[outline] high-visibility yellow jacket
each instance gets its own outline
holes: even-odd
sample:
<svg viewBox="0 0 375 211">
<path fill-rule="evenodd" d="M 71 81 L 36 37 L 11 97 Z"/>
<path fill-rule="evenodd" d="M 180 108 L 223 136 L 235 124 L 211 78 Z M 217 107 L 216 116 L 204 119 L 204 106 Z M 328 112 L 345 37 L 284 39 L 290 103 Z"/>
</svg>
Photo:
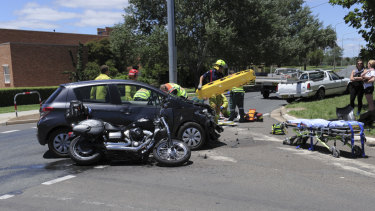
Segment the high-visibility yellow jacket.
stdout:
<svg viewBox="0 0 375 211">
<path fill-rule="evenodd" d="M 236 88 L 238 87 L 233 87 L 231 90 L 232 92 L 237 93 L 245 93 L 245 92 L 242 86 L 240 87 Z"/>
<path fill-rule="evenodd" d="M 103 86 L 96 86 L 91 89 L 90 95 L 90 99 L 92 99 L 101 100 L 106 99 L 107 91 L 107 86 L 105 85 L 101 85 Z M 99 76 L 94 79 L 97 80 L 104 80 L 111 79 L 110 77 L 105 74 L 100 74 Z"/>
<path fill-rule="evenodd" d="M 144 89 L 143 88 L 139 89 L 136 93 L 135 92 L 134 99 L 139 98 L 137 99 L 148 100 L 150 96 L 151 95 L 150 90 Z"/>
<path fill-rule="evenodd" d="M 187 98 L 187 94 L 184 88 L 183 89 L 180 85 L 173 83 L 166 83 L 165 86 L 167 87 L 168 91 L 168 93 L 171 93 L 176 90 L 177 92 L 176 94 L 177 96 Z"/>
<path fill-rule="evenodd" d="M 132 101 L 134 97 L 134 96 L 137 91 L 135 86 L 125 86 L 125 100 L 128 101 Z"/>
<path fill-rule="evenodd" d="M 228 101 L 226 97 L 222 94 L 221 95 L 217 95 L 216 97 L 209 98 L 209 103 L 212 108 L 214 104 L 215 105 L 218 107 L 223 106 L 225 110 L 228 106 Z"/>
</svg>

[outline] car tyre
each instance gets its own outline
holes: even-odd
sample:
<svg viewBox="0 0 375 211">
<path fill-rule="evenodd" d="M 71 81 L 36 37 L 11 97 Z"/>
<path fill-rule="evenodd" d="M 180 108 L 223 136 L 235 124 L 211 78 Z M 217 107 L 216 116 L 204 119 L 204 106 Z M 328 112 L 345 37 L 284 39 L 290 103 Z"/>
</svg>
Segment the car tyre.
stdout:
<svg viewBox="0 0 375 211">
<path fill-rule="evenodd" d="M 325 96 L 325 90 L 322 88 L 321 88 L 317 91 L 316 95 L 316 99 L 319 100 L 323 100 Z"/>
<path fill-rule="evenodd" d="M 206 141 L 206 137 L 203 128 L 198 124 L 194 122 L 188 122 L 184 124 L 183 124 L 179 130 L 178 134 L 178 138 L 183 141 L 186 145 L 188 145 L 191 150 L 195 150 L 199 149 L 204 145 Z"/>
<path fill-rule="evenodd" d="M 49 149 L 55 156 L 60 157 L 68 157 L 68 154 L 70 141 L 68 137 L 68 132 L 70 131 L 66 128 L 61 128 L 63 129 L 58 129 L 51 133 L 50 137 L 49 135 L 48 145 Z"/>
<path fill-rule="evenodd" d="M 264 99 L 268 99 L 270 94 L 271 93 L 267 90 L 266 89 L 263 93 L 263 97 Z"/>
</svg>

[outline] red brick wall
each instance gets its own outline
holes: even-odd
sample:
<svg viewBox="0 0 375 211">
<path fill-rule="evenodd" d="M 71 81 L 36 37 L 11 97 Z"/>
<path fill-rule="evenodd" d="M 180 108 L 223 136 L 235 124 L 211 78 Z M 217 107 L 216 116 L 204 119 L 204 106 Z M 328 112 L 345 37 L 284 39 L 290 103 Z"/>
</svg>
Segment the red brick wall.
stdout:
<svg viewBox="0 0 375 211">
<path fill-rule="evenodd" d="M 12 68 L 10 53 L 10 45 L 8 44 L 0 44 L 0 88 L 9 87 L 13 85 Z M 9 65 L 10 75 L 11 84 L 5 84 L 4 77 L 4 71 L 2 66 L 3 64 L 7 64 Z"/>
<path fill-rule="evenodd" d="M 73 71 L 74 69 L 69 52 L 69 50 L 72 50 L 75 60 L 77 54 L 78 46 L 54 45 L 31 44 L 11 43 L 11 51 L 13 66 L 12 70 L 13 70 L 14 87 L 37 86 L 55 86 L 64 83 L 70 82 L 69 75 L 62 73 L 65 71 Z"/>
<path fill-rule="evenodd" d="M 66 45 L 76 45 L 80 42 L 84 44 L 89 41 L 103 38 L 103 36 L 94 35 L 78 34 L 67 33 L 49 32 L 32 31 L 22 30 L 4 29 L 0 29 L 0 43 L 12 42 L 31 43 L 57 44 Z"/>
</svg>

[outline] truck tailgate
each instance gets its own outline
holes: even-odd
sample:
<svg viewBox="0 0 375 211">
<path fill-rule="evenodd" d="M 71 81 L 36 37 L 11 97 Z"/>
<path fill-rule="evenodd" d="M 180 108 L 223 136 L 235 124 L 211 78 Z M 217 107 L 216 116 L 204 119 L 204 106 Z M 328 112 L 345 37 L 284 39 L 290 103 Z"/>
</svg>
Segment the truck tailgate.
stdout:
<svg viewBox="0 0 375 211">
<path fill-rule="evenodd" d="M 280 96 L 285 95 L 300 95 L 302 90 L 303 81 L 298 81 L 300 82 L 288 83 L 280 83 L 278 86 L 278 93 Z"/>
</svg>

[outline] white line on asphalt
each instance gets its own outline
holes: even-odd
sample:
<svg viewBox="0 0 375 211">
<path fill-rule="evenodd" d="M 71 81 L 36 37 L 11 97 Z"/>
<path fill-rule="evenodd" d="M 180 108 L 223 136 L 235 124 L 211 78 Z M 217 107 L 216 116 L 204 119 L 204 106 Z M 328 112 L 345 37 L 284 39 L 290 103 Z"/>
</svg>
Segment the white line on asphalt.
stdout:
<svg viewBox="0 0 375 211">
<path fill-rule="evenodd" d="M 262 115 L 264 116 L 269 116 L 270 114 L 269 113 L 265 113 L 265 114 Z"/>
<path fill-rule="evenodd" d="M 16 196 L 14 195 L 6 194 L 2 196 L 0 196 L 0 200 L 2 200 L 10 198 Z"/>
<path fill-rule="evenodd" d="M 353 160 L 346 158 L 335 158 L 330 155 L 323 154 L 316 151 L 303 150 L 299 149 L 283 147 L 277 147 L 280 149 L 292 152 L 297 155 L 307 156 L 312 159 L 317 160 L 324 163 L 328 165 L 333 165 L 341 168 L 348 171 L 359 174 L 374 178 L 375 178 L 375 166 L 370 164 L 365 163 L 357 160 Z M 367 170 L 362 170 L 365 169 Z"/>
<path fill-rule="evenodd" d="M 32 128 L 36 129 L 38 127 L 32 127 Z"/>
<path fill-rule="evenodd" d="M 98 166 L 93 167 L 97 169 L 102 169 L 108 167 L 108 165 L 100 165 Z"/>
<path fill-rule="evenodd" d="M 7 134 L 5 133 L 10 133 L 20 131 L 18 130 L 12 130 L 8 131 L 5 131 L 0 133 Z"/>
<path fill-rule="evenodd" d="M 49 181 L 42 183 L 44 185 L 50 185 L 63 181 L 76 177 L 77 176 L 72 175 L 69 175 L 59 178 Z"/>
</svg>

